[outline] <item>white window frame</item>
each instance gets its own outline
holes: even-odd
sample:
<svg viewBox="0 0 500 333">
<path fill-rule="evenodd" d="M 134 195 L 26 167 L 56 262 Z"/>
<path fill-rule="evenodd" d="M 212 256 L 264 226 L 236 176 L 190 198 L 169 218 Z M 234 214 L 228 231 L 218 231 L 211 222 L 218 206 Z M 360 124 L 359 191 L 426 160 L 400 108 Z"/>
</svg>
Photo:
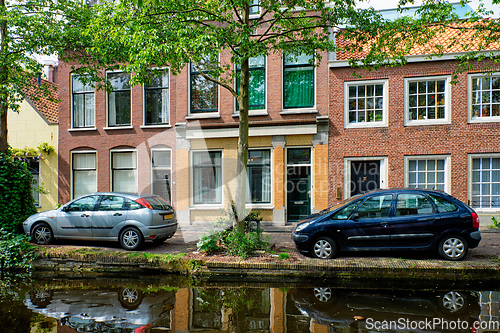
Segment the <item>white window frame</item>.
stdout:
<svg viewBox="0 0 500 333">
<path fill-rule="evenodd" d="M 135 182 L 136 191 L 132 193 L 138 193 L 138 178 L 139 174 L 138 169 L 139 169 L 138 156 L 138 150 L 136 149 L 111 149 L 109 152 L 109 167 L 110 171 L 109 175 L 110 183 L 110 191 L 116 191 L 114 190 L 113 181 L 114 183 L 113 174 L 113 153 L 135 153 L 136 164 L 135 175 L 136 180 L 135 178 L 136 184 Z"/>
<path fill-rule="evenodd" d="M 150 151 L 151 154 L 150 159 L 151 179 L 151 191 L 150 189 L 151 194 L 155 194 L 153 192 L 153 184 L 154 180 L 153 171 L 155 169 L 153 166 L 153 160 L 152 162 L 153 156 L 153 152 L 158 151 L 162 151 L 166 152 L 166 151 L 170 152 L 170 166 L 166 167 L 158 167 L 164 170 L 170 170 L 171 177 L 173 175 L 172 172 L 172 149 L 170 148 L 151 148 Z M 172 187 L 173 183 L 172 184 L 172 179 L 173 178 L 169 179 L 170 184 L 171 196 L 173 195 L 172 191 Z"/>
<path fill-rule="evenodd" d="M 172 122 L 171 115 L 171 72 L 170 67 L 162 67 L 160 68 L 154 68 L 155 70 L 159 70 L 163 71 L 168 70 L 168 89 L 167 87 L 168 93 L 168 117 L 169 121 L 168 124 L 146 124 L 146 93 L 147 89 L 145 84 L 142 85 L 143 95 L 143 124 L 140 128 L 170 128 L 172 127 L 171 122 Z M 165 88 L 160 88 L 163 89 Z"/>
<path fill-rule="evenodd" d="M 468 191 L 467 196 L 470 204 L 471 202 L 472 204 L 472 183 L 473 175 L 472 177 L 473 165 L 473 159 L 480 158 L 500 158 L 500 153 L 493 153 L 489 154 L 469 154 L 468 157 Z M 499 212 L 500 210 L 500 206 L 498 207 L 489 207 L 485 208 L 481 207 L 473 207 L 471 206 L 473 209 L 479 212 Z M 491 179 L 490 182 L 491 184 Z"/>
<path fill-rule="evenodd" d="M 268 64 L 267 62 L 268 60 L 266 56 L 264 56 L 264 72 L 265 78 L 264 82 L 265 88 L 265 95 L 264 108 L 262 109 L 253 110 L 249 110 L 249 116 L 257 116 L 268 115 L 267 107 L 268 103 Z M 235 97 L 234 102 L 233 118 L 234 117 L 239 117 L 239 111 L 237 107 L 237 101 Z M 236 74 L 237 71 L 237 66 L 235 63 L 234 70 Z M 235 78 L 234 86 L 235 92 L 236 90 L 236 80 Z"/>
<path fill-rule="evenodd" d="M 248 149 L 251 150 L 266 150 L 270 151 L 270 165 L 269 163 L 270 169 L 270 183 L 271 185 L 270 202 L 266 203 L 255 203 L 257 204 L 250 203 L 246 203 L 245 207 L 251 209 L 271 209 L 274 207 L 273 204 L 274 200 L 273 189 L 273 148 L 271 147 L 253 147 Z M 247 188 L 249 188 L 248 177 L 248 170 L 247 173 Z M 245 200 L 246 202 L 246 197 Z"/>
<path fill-rule="evenodd" d="M 207 208 L 211 209 L 216 208 L 223 208 L 225 195 L 224 186 L 224 153 L 223 149 L 208 149 L 204 150 L 191 150 L 190 155 L 190 181 L 191 187 L 190 185 L 191 196 L 190 194 L 191 207 L 198 208 Z M 193 158 L 194 153 L 201 153 L 199 152 L 207 154 L 211 152 L 220 152 L 221 156 L 221 183 L 220 187 L 221 195 L 221 203 L 195 203 L 195 191 L 194 168 L 194 164 L 193 166 L 194 156 Z"/>
<path fill-rule="evenodd" d="M 344 190 L 344 199 L 351 198 L 350 190 L 350 186 L 349 185 L 351 181 L 351 162 L 362 161 L 380 161 L 380 181 L 379 188 L 381 189 L 388 188 L 388 156 L 377 156 L 373 157 L 344 157 L 344 185 L 343 183 Z"/>
<path fill-rule="evenodd" d="M 74 96 L 73 89 L 73 77 L 76 76 L 83 76 L 75 73 L 71 73 L 70 76 L 70 105 L 71 111 L 69 131 L 81 131 L 96 130 L 96 112 L 97 104 L 96 91 L 94 86 L 94 117 L 93 121 L 94 125 L 93 126 L 85 127 L 74 127 L 74 105 L 73 94 Z"/>
<path fill-rule="evenodd" d="M 98 170 L 98 154 L 97 150 L 77 150 L 75 151 L 71 151 L 70 154 L 70 172 L 71 170 L 70 179 L 70 193 L 71 199 L 76 199 L 74 196 L 74 177 L 73 160 L 73 156 L 76 154 L 93 154 L 95 155 L 96 163 L 96 169 L 95 167 L 96 175 L 96 191 L 98 191 L 98 175 L 99 177 Z"/>
<path fill-rule="evenodd" d="M 281 102 L 281 110 L 280 114 L 284 115 L 289 114 L 315 113 L 317 113 L 317 73 L 318 71 L 316 66 L 313 66 L 313 99 L 314 99 L 312 107 L 296 108 L 285 108 L 285 91 L 284 87 L 285 77 L 285 57 L 287 53 L 283 52 L 281 62 Z M 267 101 L 267 95 L 266 97 L 266 103 Z"/>
<path fill-rule="evenodd" d="M 106 92 L 106 126 L 103 130 L 125 129 L 132 129 L 133 127 L 133 119 L 132 108 L 133 104 L 132 89 L 132 84 L 130 87 L 130 116 L 131 118 L 130 125 L 116 126 L 109 126 L 109 92 Z M 120 70 L 117 70 L 113 71 L 106 71 L 106 80 L 108 76 L 108 74 L 118 73 L 122 73 L 125 72 Z"/>
<path fill-rule="evenodd" d="M 481 78 L 489 76 L 491 77 L 494 76 L 500 78 L 500 72 L 487 73 L 489 74 L 482 73 L 468 74 L 468 89 L 467 87 L 468 94 L 468 123 L 475 123 L 496 122 L 500 122 L 500 116 L 480 117 L 473 117 L 472 114 L 472 80 L 476 78 Z"/>
<path fill-rule="evenodd" d="M 444 171 L 445 175 L 444 186 L 444 191 L 447 193 L 451 193 L 451 159 L 450 155 L 418 155 L 414 156 L 404 156 L 404 186 L 409 187 L 409 161 L 428 160 L 444 160 Z"/>
<path fill-rule="evenodd" d="M 440 124 L 451 124 L 451 76 L 447 75 L 442 76 L 434 76 L 418 77 L 404 78 L 404 114 L 404 125 L 407 126 L 435 125 Z M 409 120 L 409 82 L 435 81 L 437 80 L 445 80 L 445 104 L 444 108 L 445 110 L 445 115 L 444 119 L 418 120 Z"/>
<path fill-rule="evenodd" d="M 187 103 L 188 111 L 188 115 L 185 119 L 192 119 L 215 118 L 220 118 L 221 100 L 220 91 L 221 90 L 219 85 L 214 83 L 217 87 L 217 111 L 205 112 L 192 112 L 191 107 L 191 93 L 192 89 L 191 84 L 191 63 L 188 63 L 188 69 L 187 73 L 188 77 L 188 98 Z M 218 64 L 220 67 L 220 53 L 218 56 Z"/>
<path fill-rule="evenodd" d="M 389 83 L 387 78 L 382 80 L 374 80 L 352 81 L 344 81 L 344 128 L 361 128 L 384 127 L 388 127 L 388 87 Z M 360 123 L 359 122 L 353 123 L 349 123 L 349 86 L 368 85 L 374 85 L 376 84 L 383 84 L 383 108 L 382 113 L 383 121 L 366 122 Z"/>
</svg>

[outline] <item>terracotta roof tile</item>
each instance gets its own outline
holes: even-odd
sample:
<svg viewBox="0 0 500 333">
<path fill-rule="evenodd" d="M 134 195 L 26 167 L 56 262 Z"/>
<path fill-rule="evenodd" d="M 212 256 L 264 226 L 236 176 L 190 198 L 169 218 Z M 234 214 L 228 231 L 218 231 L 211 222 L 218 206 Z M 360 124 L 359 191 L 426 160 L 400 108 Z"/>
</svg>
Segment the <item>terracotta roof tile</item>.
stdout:
<svg viewBox="0 0 500 333">
<path fill-rule="evenodd" d="M 25 89 L 26 99 L 30 105 L 31 105 L 46 119 L 49 124 L 58 124 L 58 119 L 57 84 L 43 79 L 40 81 L 42 85 L 48 85 L 49 90 L 50 94 L 47 97 L 38 87 L 38 83 L 36 78 L 32 79 L 32 84 Z"/>
<path fill-rule="evenodd" d="M 496 50 L 500 49 L 500 42 L 498 38 L 493 38 L 492 42 L 486 46 L 480 44 L 483 39 L 476 36 L 486 36 L 491 31 L 487 30 L 481 31 L 473 27 L 479 24 L 488 25 L 492 20 L 486 19 L 485 20 L 472 23 L 465 21 L 447 25 L 442 31 L 438 30 L 442 27 L 435 27 L 437 30 L 436 35 L 428 42 L 424 44 L 417 44 L 406 54 L 407 56 L 416 55 L 430 55 L 438 52 L 437 46 L 443 47 L 443 53 L 455 53 L 482 50 Z M 369 44 L 363 46 L 361 50 L 351 51 L 341 50 L 353 42 L 342 39 L 341 33 L 338 33 L 337 44 L 341 49 L 337 53 L 337 60 L 362 59 L 368 54 L 369 48 Z"/>
</svg>

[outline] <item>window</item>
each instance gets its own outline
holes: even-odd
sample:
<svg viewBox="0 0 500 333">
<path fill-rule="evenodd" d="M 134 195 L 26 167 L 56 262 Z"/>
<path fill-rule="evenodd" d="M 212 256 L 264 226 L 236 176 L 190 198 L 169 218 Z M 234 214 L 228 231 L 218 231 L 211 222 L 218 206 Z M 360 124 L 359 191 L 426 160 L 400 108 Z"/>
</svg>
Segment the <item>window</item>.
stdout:
<svg viewBox="0 0 500 333">
<path fill-rule="evenodd" d="M 152 77 L 150 83 L 144 85 L 145 111 L 145 125 L 169 125 L 169 69 L 165 69 L 157 72 L 158 74 Z"/>
<path fill-rule="evenodd" d="M 497 156 L 491 157 L 484 156 L 486 157 L 472 157 L 472 179 L 471 181 L 472 189 L 470 206 L 474 208 L 496 208 L 500 207 L 500 157 Z"/>
<path fill-rule="evenodd" d="M 67 207 L 66 211 L 93 211 L 98 201 L 99 197 L 99 196 L 95 195 L 93 196 L 88 196 L 77 200 L 72 203 Z"/>
<path fill-rule="evenodd" d="M 302 54 L 297 56 L 291 55 L 285 55 L 283 68 L 284 76 L 283 80 L 284 84 L 284 109 L 303 108 L 310 108 L 314 107 L 314 66 L 310 63 L 314 56 Z"/>
<path fill-rule="evenodd" d="M 172 183 L 171 176 L 171 150 L 167 149 L 152 149 L 151 152 L 152 181 L 152 193 L 158 195 L 163 198 L 170 202 L 171 202 L 171 187 Z"/>
<path fill-rule="evenodd" d="M 251 58 L 249 60 L 249 110 L 260 110 L 265 109 L 266 87 L 265 83 L 266 79 L 265 72 L 265 59 L 264 55 L 259 57 Z M 240 91 L 240 74 L 241 70 L 238 65 L 236 68 L 237 73 L 236 82 L 236 88 L 238 95 Z M 238 105 L 236 107 L 236 112 L 239 112 Z"/>
<path fill-rule="evenodd" d="M 193 164 L 194 204 L 218 204 L 222 203 L 222 175 L 221 164 L 222 152 L 193 152 Z"/>
<path fill-rule="evenodd" d="M 193 113 L 218 112 L 218 85 L 208 80 L 201 74 L 192 62 L 190 65 L 190 112 Z M 206 69 L 212 64 L 208 62 L 202 62 L 198 64 L 204 73 L 209 73 Z"/>
<path fill-rule="evenodd" d="M 138 193 L 137 178 L 137 157 L 135 151 L 121 151 L 119 152 L 115 151 L 111 153 L 112 184 L 112 191 L 127 193 Z"/>
<path fill-rule="evenodd" d="M 345 99 L 346 103 L 345 120 L 345 127 L 364 127 L 387 126 L 388 122 L 387 119 L 387 81 L 364 81 L 360 82 L 345 82 Z"/>
<path fill-rule="evenodd" d="M 108 93 L 108 126 L 112 127 L 123 126 L 131 126 L 131 88 L 129 83 L 130 79 L 130 74 L 121 72 L 117 73 L 107 73 L 107 78 L 110 82 L 113 88 L 113 91 Z"/>
<path fill-rule="evenodd" d="M 449 157 L 443 157 L 429 158 L 424 157 L 420 158 L 416 157 L 407 157 L 405 159 L 407 180 L 406 185 L 407 187 L 433 189 L 445 191 L 449 191 L 448 172 L 448 161 Z"/>
<path fill-rule="evenodd" d="M 439 213 L 452 212 L 457 210 L 458 208 L 457 206 L 446 199 L 435 195 L 430 194 L 429 196 L 436 206 Z"/>
<path fill-rule="evenodd" d="M 397 203 L 395 216 L 421 215 L 433 214 L 434 210 L 431 203 L 425 196 L 418 194 L 400 194 L 397 198 Z"/>
<path fill-rule="evenodd" d="M 73 128 L 91 128 L 95 127 L 95 100 L 94 83 L 82 83 L 80 80 L 81 76 L 75 75 L 71 75 L 72 103 L 72 124 Z"/>
<path fill-rule="evenodd" d="M 390 213 L 390 210 L 392 202 L 392 195 L 381 195 L 377 196 L 374 196 L 367 199 L 361 204 L 357 211 L 358 217 L 359 219 L 372 218 L 381 218 L 388 217 Z"/>
<path fill-rule="evenodd" d="M 247 203 L 271 203 L 271 177 L 270 154 L 270 150 L 249 150 L 248 154 L 247 171 L 248 183 L 246 199 Z"/>
<path fill-rule="evenodd" d="M 32 195 L 34 199 L 34 202 L 35 206 L 40 207 L 40 195 L 41 195 L 39 190 L 40 182 L 40 164 L 38 159 L 32 158 L 28 158 L 26 161 L 28 170 L 29 170 L 33 177 L 31 186 L 32 190 Z"/>
<path fill-rule="evenodd" d="M 469 93 L 470 103 L 469 101 L 470 117 L 470 121 L 500 121 L 500 75 L 482 75 L 480 76 L 476 75 L 474 76 L 469 76 Z"/>
<path fill-rule="evenodd" d="M 406 114 L 405 119 L 406 125 L 450 123 L 450 118 L 449 114 L 450 104 L 449 77 L 436 77 L 432 78 L 405 79 L 406 90 L 405 109 Z"/>
<path fill-rule="evenodd" d="M 72 174 L 73 194 L 73 198 L 76 198 L 86 194 L 91 193 L 97 192 L 97 180 L 96 159 L 96 155 L 95 151 L 90 153 L 72 153 Z"/>
<path fill-rule="evenodd" d="M 250 15 L 255 15 L 260 14 L 260 0 L 250 0 L 249 4 L 250 6 Z"/>
<path fill-rule="evenodd" d="M 118 196 L 114 196 L 106 195 L 104 196 L 103 196 L 100 202 L 98 210 L 101 211 L 108 211 L 125 210 L 127 209 L 127 205 L 125 205 L 125 198 Z"/>
<path fill-rule="evenodd" d="M 337 212 L 333 214 L 332 214 L 330 218 L 333 220 L 347 220 L 351 214 L 358 205 L 359 204 L 359 200 L 357 200 L 353 202 L 341 209 Z"/>
</svg>

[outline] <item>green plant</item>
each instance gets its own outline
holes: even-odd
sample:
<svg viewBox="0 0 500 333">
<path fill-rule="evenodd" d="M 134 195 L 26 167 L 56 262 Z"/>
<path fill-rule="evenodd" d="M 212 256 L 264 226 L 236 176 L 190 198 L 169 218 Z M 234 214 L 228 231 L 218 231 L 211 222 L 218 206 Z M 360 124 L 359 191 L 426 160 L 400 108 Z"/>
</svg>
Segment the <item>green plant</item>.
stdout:
<svg viewBox="0 0 500 333">
<path fill-rule="evenodd" d="M 33 178 L 32 174 L 28 170 L 26 164 L 22 161 L 13 158 L 8 154 L 0 154 L 0 201 L 3 205 L 0 205 L 0 227 L 9 233 L 22 233 L 22 222 L 31 215 L 37 212 L 34 203 L 31 186 Z"/>
<path fill-rule="evenodd" d="M 45 142 L 41 143 L 40 143 L 37 148 L 38 151 L 41 152 L 47 153 L 48 155 L 52 152 L 55 151 L 55 148 L 47 143 Z"/>
<path fill-rule="evenodd" d="M 0 270 L 13 270 L 26 269 L 30 268 L 30 263 L 35 258 L 34 247 L 28 242 L 29 238 L 23 235 L 14 235 L 3 229 L 0 229 Z"/>
<path fill-rule="evenodd" d="M 266 250 L 268 247 L 268 242 L 261 240 L 261 232 L 247 232 L 243 234 L 234 229 L 229 232 L 224 240 L 224 244 L 226 245 L 228 255 L 234 255 L 239 256 L 243 258 L 247 258 L 250 254 L 252 252 L 256 250 Z"/>
<path fill-rule="evenodd" d="M 491 218 L 493 225 L 488 226 L 488 227 L 495 228 L 500 228 L 500 221 L 498 221 L 493 215 Z"/>
<path fill-rule="evenodd" d="M 278 257 L 279 260 L 285 260 L 290 258 L 290 255 L 287 253 L 280 253 Z"/>
<path fill-rule="evenodd" d="M 210 234 L 202 236 L 197 244 L 197 249 L 201 252 L 210 255 L 217 253 L 221 250 L 221 247 L 219 246 L 220 242 L 219 243 L 220 237 L 220 233 L 210 233 Z"/>
</svg>

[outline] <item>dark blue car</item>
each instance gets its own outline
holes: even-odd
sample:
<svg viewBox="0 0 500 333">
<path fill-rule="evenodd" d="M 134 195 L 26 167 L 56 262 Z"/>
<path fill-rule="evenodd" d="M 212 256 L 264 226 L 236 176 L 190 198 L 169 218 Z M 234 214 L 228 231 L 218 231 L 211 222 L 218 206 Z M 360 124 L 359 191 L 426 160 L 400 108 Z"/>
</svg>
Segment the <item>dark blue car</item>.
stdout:
<svg viewBox="0 0 500 333">
<path fill-rule="evenodd" d="M 462 260 L 470 248 L 477 247 L 481 239 L 478 215 L 469 207 L 455 198 L 443 192 L 423 189 L 387 189 L 374 191 L 352 197 L 332 207 L 299 222 L 292 233 L 292 238 L 298 250 L 303 254 L 322 259 L 328 259 L 336 257 L 339 251 L 371 251 L 436 250 L 443 259 L 450 260 Z"/>
</svg>

